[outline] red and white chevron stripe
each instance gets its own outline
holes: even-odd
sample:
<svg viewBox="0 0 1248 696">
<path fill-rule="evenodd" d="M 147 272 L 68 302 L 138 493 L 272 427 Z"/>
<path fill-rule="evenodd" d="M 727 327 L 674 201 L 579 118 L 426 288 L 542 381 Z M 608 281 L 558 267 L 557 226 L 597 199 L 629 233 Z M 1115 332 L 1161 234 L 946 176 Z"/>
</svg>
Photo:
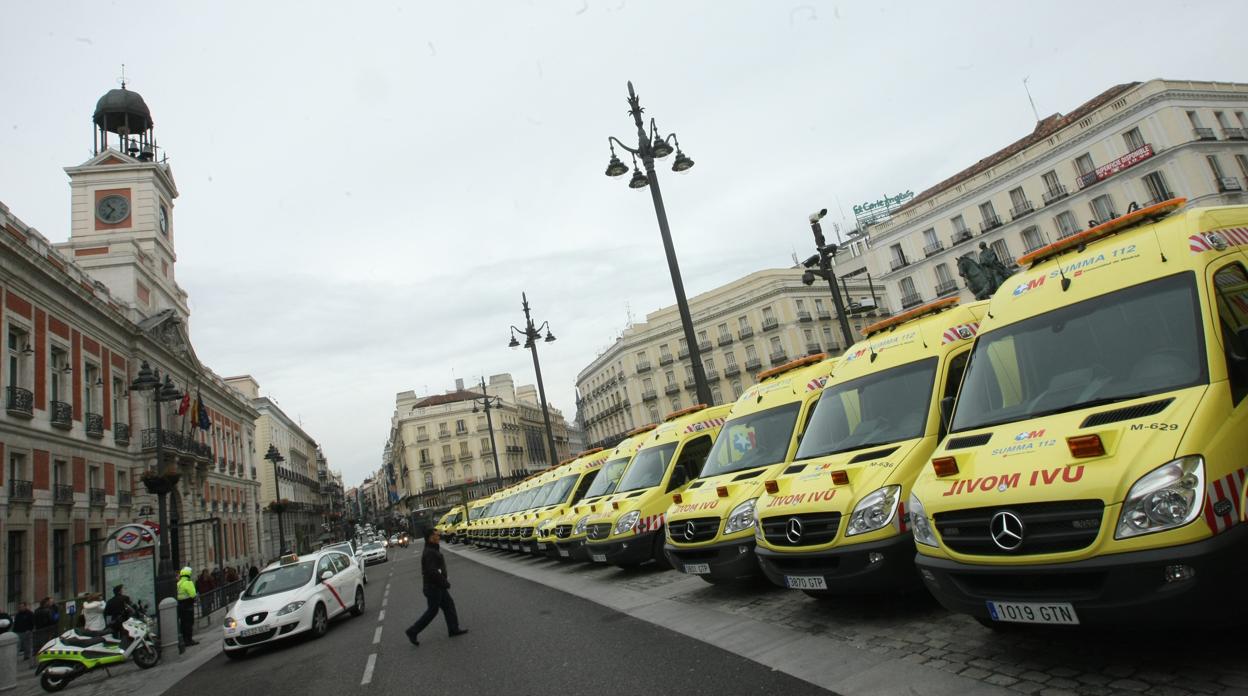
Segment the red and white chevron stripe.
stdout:
<svg viewBox="0 0 1248 696">
<path fill-rule="evenodd" d="M 662 528 L 664 521 L 664 513 L 640 518 L 635 527 L 636 533 L 642 533 L 650 531 L 656 531 Z"/>
<path fill-rule="evenodd" d="M 807 383 L 806 390 L 811 391 L 817 390 L 823 388 L 829 378 L 826 376 L 822 376 L 811 380 Z"/>
<path fill-rule="evenodd" d="M 897 512 L 894 519 L 893 525 L 899 533 L 904 533 L 909 529 L 908 520 L 905 504 L 905 501 L 899 499 L 898 503 Z"/>
<path fill-rule="evenodd" d="M 700 431 L 714 428 L 722 426 L 726 420 L 725 418 L 715 418 L 691 424 L 687 426 L 685 432 L 687 433 Z"/>
<path fill-rule="evenodd" d="M 1214 250 L 1205 235 L 1215 233 L 1222 237 L 1231 246 L 1248 246 L 1248 228 L 1241 227 L 1213 230 L 1207 233 L 1189 235 L 1189 248 L 1194 254 Z"/>
<path fill-rule="evenodd" d="M 1205 520 L 1213 533 L 1221 533 L 1243 520 L 1242 498 L 1245 480 L 1248 475 L 1248 466 L 1234 471 L 1227 475 L 1207 482 L 1206 489 L 1206 503 L 1204 509 Z"/>
<path fill-rule="evenodd" d="M 945 330 L 942 336 L 942 345 L 974 337 L 978 333 L 979 322 L 972 322 L 965 324 L 955 326 Z M 969 332 L 969 335 L 963 336 L 964 331 Z"/>
</svg>

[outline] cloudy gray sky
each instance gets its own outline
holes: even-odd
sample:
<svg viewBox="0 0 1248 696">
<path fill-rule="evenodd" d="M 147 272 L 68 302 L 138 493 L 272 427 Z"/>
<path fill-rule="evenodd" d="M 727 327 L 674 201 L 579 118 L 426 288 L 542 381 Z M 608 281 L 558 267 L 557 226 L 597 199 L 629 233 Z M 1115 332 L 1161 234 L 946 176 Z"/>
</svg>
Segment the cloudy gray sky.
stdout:
<svg viewBox="0 0 1248 696">
<path fill-rule="evenodd" d="M 910 189 L 919 191 L 1030 131 L 1035 122 L 1021 80 L 1027 77 L 1041 116 L 1069 110 L 1115 83 L 1156 77 L 1245 81 L 1239 2 L 872 3 L 591 0 L 507 1 L 429 3 L 105 2 L 8 2 L 0 42 L 0 201 L 55 242 L 68 238 L 69 191 L 63 169 L 89 157 L 93 105 L 125 68 L 130 86 L 146 98 L 181 191 L 176 207 L 179 282 L 190 293 L 192 337 L 200 357 L 221 375 L 249 373 L 322 443 L 331 463 L 353 484 L 378 465 L 397 391 L 440 392 L 459 377 L 510 371 L 524 382 L 533 379 L 528 354 L 506 349 L 509 324 L 520 323 L 522 290 L 560 338 L 541 352 L 551 402 L 573 416 L 575 374 L 611 342 L 626 321 L 673 302 L 649 194 L 604 177 L 607 135 L 630 136 L 625 84 L 630 78 L 661 129 L 676 131 L 695 169 L 661 179 L 689 295 L 761 268 L 787 265 L 793 249 L 809 254 L 807 214 Z"/>
</svg>

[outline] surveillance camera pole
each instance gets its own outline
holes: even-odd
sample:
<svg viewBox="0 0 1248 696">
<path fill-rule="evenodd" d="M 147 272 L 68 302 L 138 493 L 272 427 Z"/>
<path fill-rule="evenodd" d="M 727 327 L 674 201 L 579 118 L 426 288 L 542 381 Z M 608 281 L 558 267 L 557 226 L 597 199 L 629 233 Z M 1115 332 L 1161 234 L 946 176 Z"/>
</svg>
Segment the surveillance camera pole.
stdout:
<svg viewBox="0 0 1248 696">
<path fill-rule="evenodd" d="M 845 305 L 833 271 L 831 262 L 837 251 L 837 246 L 833 244 L 827 244 L 821 228 L 820 221 L 823 216 L 824 210 L 810 217 L 810 225 L 815 238 L 819 261 L 819 270 L 811 269 L 809 272 L 827 280 L 830 288 L 834 305 L 842 334 L 844 338 L 844 349 L 848 349 L 855 341 L 848 320 Z"/>
</svg>

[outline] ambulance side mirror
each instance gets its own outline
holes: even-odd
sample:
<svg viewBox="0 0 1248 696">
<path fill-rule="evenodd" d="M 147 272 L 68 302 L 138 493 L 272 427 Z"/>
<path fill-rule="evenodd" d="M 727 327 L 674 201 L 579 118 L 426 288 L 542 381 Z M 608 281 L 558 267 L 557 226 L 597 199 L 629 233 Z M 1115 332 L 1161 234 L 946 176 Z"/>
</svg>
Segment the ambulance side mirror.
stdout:
<svg viewBox="0 0 1248 696">
<path fill-rule="evenodd" d="M 955 399 L 949 395 L 941 399 L 940 404 L 940 417 L 941 421 L 940 438 L 942 439 L 949 429 L 951 421 Z"/>
</svg>

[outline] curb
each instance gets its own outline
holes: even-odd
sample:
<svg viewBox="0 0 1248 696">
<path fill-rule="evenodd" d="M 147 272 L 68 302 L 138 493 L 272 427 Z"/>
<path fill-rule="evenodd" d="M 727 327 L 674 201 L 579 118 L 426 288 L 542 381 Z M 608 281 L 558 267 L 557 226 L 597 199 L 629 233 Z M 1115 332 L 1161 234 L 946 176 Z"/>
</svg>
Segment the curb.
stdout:
<svg viewBox="0 0 1248 696">
<path fill-rule="evenodd" d="M 591 578 L 573 576 L 557 571 L 565 567 L 522 563 L 474 549 L 448 548 L 443 549 L 479 564 L 577 596 L 638 619 L 688 636 L 844 696 L 887 696 L 907 692 L 936 696 L 999 696 L 1012 692 L 972 679 L 848 646 L 838 641 L 706 607 L 669 599 L 683 587 L 703 585 L 694 577 L 648 591 L 618 588 Z"/>
</svg>

